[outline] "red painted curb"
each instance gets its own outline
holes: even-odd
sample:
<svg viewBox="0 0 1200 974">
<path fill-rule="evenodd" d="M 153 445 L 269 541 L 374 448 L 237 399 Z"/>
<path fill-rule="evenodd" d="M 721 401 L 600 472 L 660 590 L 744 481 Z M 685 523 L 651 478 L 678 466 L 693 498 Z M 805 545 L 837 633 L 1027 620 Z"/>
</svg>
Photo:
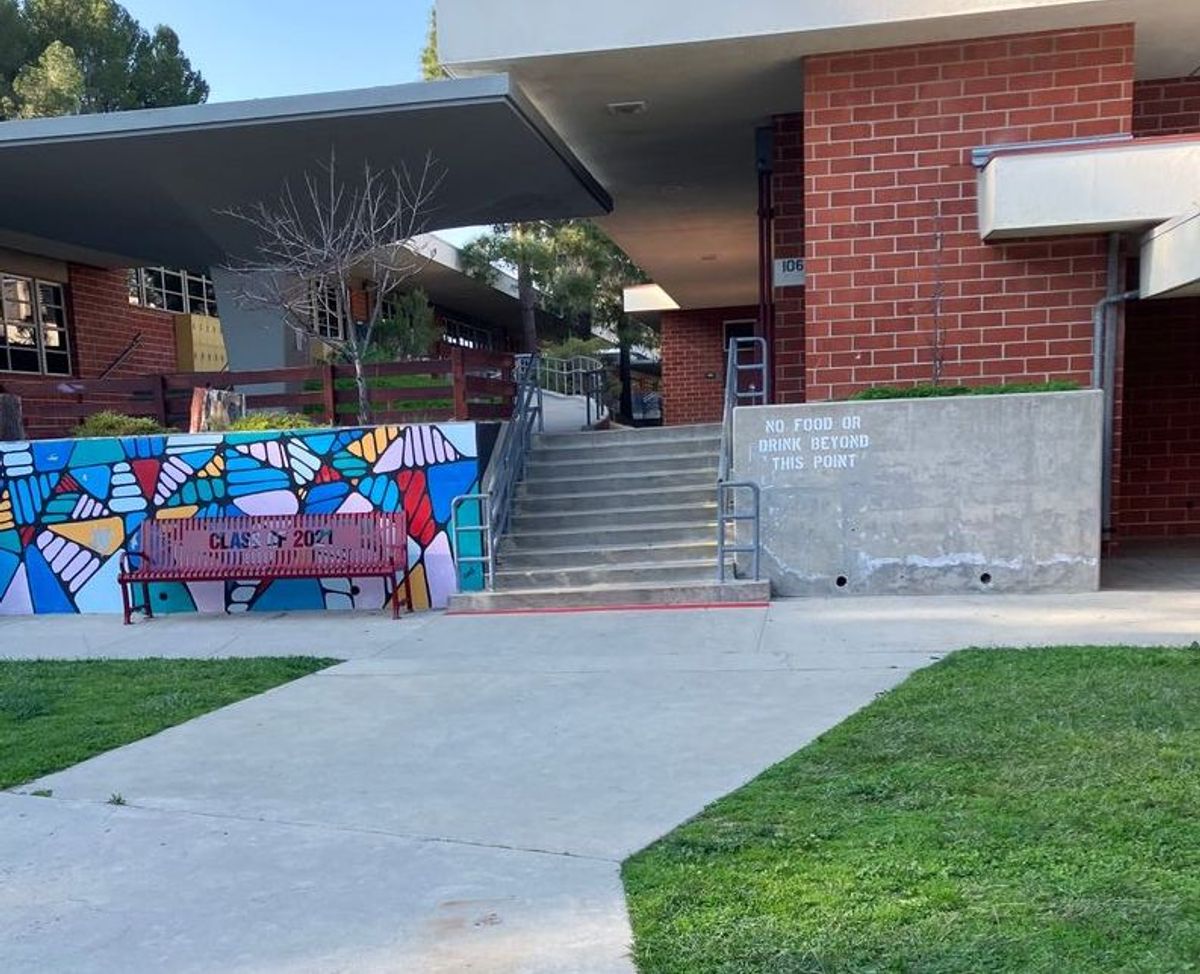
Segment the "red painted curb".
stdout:
<svg viewBox="0 0 1200 974">
<path fill-rule="evenodd" d="M 644 611 L 664 611 L 710 609 L 733 609 L 766 608 L 770 602 L 762 601 L 748 602 L 659 604 L 634 604 L 582 607 L 557 607 L 502 609 L 475 611 L 447 611 L 446 616 L 524 615 L 591 613 L 589 612 Z"/>
</svg>

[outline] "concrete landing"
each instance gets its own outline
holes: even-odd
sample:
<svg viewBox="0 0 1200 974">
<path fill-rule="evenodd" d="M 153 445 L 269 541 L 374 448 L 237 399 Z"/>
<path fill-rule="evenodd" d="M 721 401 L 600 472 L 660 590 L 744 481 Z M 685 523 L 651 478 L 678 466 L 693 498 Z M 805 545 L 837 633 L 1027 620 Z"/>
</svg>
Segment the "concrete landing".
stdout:
<svg viewBox="0 0 1200 974">
<path fill-rule="evenodd" d="M 467 617 L 431 613 L 396 623 L 375 615 L 323 613 L 278 617 L 166 617 L 127 628 L 114 617 L 0 617 L 0 656 L 258 655 L 264 652 L 355 656 L 350 662 L 190 722 L 0 797 L 0 971 L 11 974 L 140 972 L 326 974 L 633 974 L 619 861 L 807 742 L 941 654 L 965 646 L 1122 643 L 1187 645 L 1200 636 L 1200 593 L 1137 591 L 1082 596 L 812 599 L 774 602 L 769 608 Z M 52 798 L 32 797 L 35 788 L 53 788 Z M 128 805 L 105 804 L 115 790 Z"/>
<path fill-rule="evenodd" d="M 635 583 L 594 584 L 574 587 L 524 588 L 500 591 L 457 594 L 450 599 L 449 614 L 548 609 L 568 609 L 668 606 L 707 607 L 726 604 L 765 604 L 770 598 L 770 582 L 741 580 L 720 584 L 688 581 L 646 582 L 644 577 L 652 574 L 658 566 L 650 565 L 628 569 L 642 577 Z M 682 573 L 694 577 L 694 568 Z"/>
</svg>

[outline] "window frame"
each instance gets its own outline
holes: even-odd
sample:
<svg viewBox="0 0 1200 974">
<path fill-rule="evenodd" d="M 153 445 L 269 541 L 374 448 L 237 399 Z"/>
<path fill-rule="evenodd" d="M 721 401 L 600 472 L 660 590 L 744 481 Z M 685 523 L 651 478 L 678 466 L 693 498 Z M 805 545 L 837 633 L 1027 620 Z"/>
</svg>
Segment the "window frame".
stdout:
<svg viewBox="0 0 1200 974">
<path fill-rule="evenodd" d="M 314 339 L 331 347 L 346 342 L 345 322 L 338 311 L 338 298 L 335 285 L 321 285 L 313 284 L 312 289 L 311 314 Z"/>
<path fill-rule="evenodd" d="M 182 269 L 154 266 L 130 269 L 129 286 L 129 301 L 131 305 L 172 314 L 202 315 L 207 317 L 220 318 L 213 281 L 208 275 L 195 273 Z"/>
<path fill-rule="evenodd" d="M 73 329 L 71 325 L 66 286 L 61 282 L 0 270 L 0 373 L 11 375 L 69 377 L 73 375 L 74 361 L 72 346 Z M 27 323 L 17 319 L 9 319 L 7 310 L 10 305 L 5 295 L 8 281 L 23 282 L 28 285 L 34 337 L 32 349 L 37 357 L 37 370 L 12 368 L 12 348 L 29 351 L 31 346 L 14 345 L 8 341 L 8 327 L 30 327 Z M 59 333 L 61 345 L 49 350 L 49 354 L 65 361 L 66 371 L 49 371 L 47 364 L 47 331 Z M 44 305 L 59 310 L 60 317 L 48 325 L 44 311 Z M 58 298 L 55 302 L 43 302 L 43 289 L 52 290 Z"/>
</svg>

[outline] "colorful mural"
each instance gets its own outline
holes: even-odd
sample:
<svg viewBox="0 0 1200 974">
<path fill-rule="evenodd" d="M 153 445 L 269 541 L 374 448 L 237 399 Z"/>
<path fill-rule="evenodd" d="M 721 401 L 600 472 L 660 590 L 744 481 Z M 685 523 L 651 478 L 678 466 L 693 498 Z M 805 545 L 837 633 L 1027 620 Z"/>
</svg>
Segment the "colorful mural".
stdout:
<svg viewBox="0 0 1200 974">
<path fill-rule="evenodd" d="M 441 607 L 458 585 L 448 531 L 453 497 L 479 489 L 480 465 L 477 426 L 468 422 L 445 424 L 323 430 L 186 435 L 0 443 L 0 614 L 120 612 L 121 602 L 117 579 L 120 553 L 145 519 L 243 515 L 385 511 L 404 511 L 408 518 L 410 579 L 416 608 Z M 331 579 L 318 580 L 238 581 L 151 585 L 154 611 L 242 612 L 317 609 L 381 608 L 385 602 L 382 579 Z M 481 581 L 468 574 L 463 586 L 476 588 Z"/>
</svg>

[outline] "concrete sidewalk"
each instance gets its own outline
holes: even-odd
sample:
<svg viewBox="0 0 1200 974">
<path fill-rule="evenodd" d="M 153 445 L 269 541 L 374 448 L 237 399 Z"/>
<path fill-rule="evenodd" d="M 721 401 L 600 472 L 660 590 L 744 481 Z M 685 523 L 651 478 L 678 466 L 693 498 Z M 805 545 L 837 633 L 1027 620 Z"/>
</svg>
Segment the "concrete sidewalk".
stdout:
<svg viewBox="0 0 1200 974">
<path fill-rule="evenodd" d="M 127 630 L 104 619 L 0 619 L 4 655 L 224 655 L 294 652 L 349 656 L 348 662 L 0 796 L 0 970 L 169 971 L 629 972 L 629 930 L 618 873 L 621 860 L 822 732 L 945 651 L 965 646 L 1064 643 L 1189 643 L 1200 636 L 1200 595 L 1176 592 L 1054 597 L 804 600 L 758 609 L 474 617 L 425 616 L 400 622 L 361 616 L 159 620 Z M 127 807 L 104 804 L 113 791 L 125 796 Z M 54 789 L 50 799 L 29 796 L 34 787 Z"/>
</svg>

